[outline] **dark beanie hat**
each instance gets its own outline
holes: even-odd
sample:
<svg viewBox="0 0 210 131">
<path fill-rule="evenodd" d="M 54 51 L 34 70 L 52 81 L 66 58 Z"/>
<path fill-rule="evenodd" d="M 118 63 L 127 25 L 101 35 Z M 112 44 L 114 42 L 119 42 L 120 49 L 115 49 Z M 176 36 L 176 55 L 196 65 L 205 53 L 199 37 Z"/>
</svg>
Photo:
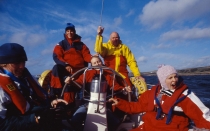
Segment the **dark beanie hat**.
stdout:
<svg viewBox="0 0 210 131">
<path fill-rule="evenodd" d="M 75 30 L 75 26 L 71 23 L 67 23 L 65 30 L 65 31 L 69 29 L 75 31 L 73 32 L 77 32 Z"/>
<path fill-rule="evenodd" d="M 5 64 L 14 63 L 27 61 L 27 58 L 26 53 L 23 46 L 20 45 L 16 43 L 6 43 L 0 46 L 0 64 Z"/>
</svg>

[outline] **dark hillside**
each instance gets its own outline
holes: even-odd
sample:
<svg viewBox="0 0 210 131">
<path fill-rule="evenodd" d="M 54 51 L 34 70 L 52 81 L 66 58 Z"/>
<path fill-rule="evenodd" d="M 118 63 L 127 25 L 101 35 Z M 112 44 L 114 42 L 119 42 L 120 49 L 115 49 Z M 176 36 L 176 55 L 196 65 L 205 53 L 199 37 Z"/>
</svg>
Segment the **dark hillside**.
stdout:
<svg viewBox="0 0 210 131">
<path fill-rule="evenodd" d="M 205 66 L 207 67 L 201 67 L 193 68 L 189 68 L 177 70 L 179 75 L 210 75 L 210 66 Z M 156 71 L 152 71 L 150 72 L 142 72 L 142 75 L 156 75 Z"/>
</svg>

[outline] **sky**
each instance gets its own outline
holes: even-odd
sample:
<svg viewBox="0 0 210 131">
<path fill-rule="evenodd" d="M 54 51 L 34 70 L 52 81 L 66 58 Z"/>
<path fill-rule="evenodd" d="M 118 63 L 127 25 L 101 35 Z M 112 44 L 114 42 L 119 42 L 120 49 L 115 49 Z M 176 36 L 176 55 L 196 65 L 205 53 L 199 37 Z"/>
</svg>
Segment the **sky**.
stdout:
<svg viewBox="0 0 210 131">
<path fill-rule="evenodd" d="M 103 26 L 105 29 L 103 34 L 104 42 L 108 41 L 110 33 L 114 31 L 118 32 L 123 43 L 129 47 L 133 53 L 137 62 L 141 72 L 148 72 L 156 70 L 160 64 L 166 64 L 171 65 L 178 69 L 208 66 L 210 65 L 210 0 L 58 0 L 0 0 L 0 45 L 7 43 L 18 43 L 22 45 L 26 51 L 28 58 L 26 66 L 32 74 L 37 75 L 46 70 L 51 70 L 55 64 L 52 57 L 53 50 L 56 44 L 62 40 L 65 29 L 66 23 L 71 23 L 75 25 L 76 33 L 82 37 L 82 41 L 87 45 L 91 52 L 91 54 L 95 54 L 94 47 L 98 26 Z"/>
</svg>

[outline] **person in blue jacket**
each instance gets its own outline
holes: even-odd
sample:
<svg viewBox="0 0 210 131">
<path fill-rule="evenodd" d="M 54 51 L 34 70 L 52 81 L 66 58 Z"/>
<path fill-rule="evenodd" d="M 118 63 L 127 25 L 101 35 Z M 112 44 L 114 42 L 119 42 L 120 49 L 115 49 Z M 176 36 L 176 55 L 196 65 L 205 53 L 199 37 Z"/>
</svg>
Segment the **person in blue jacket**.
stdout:
<svg viewBox="0 0 210 131">
<path fill-rule="evenodd" d="M 50 102 L 47 95 L 27 69 L 25 66 L 27 60 L 27 56 L 23 46 L 19 44 L 15 43 L 6 43 L 0 46 L 0 131 L 58 131 L 63 128 L 61 122 L 62 110 L 58 108 L 58 104 L 67 104 L 67 102 L 61 99 L 53 100 Z"/>
</svg>

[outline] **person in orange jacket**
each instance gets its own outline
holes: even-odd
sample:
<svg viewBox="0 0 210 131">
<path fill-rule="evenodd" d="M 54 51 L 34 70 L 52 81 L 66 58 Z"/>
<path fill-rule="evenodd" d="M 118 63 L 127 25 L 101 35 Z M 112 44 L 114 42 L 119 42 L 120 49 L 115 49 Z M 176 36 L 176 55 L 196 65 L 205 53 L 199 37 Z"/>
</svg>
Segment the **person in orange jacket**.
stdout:
<svg viewBox="0 0 210 131">
<path fill-rule="evenodd" d="M 137 63 L 133 54 L 129 48 L 129 47 L 122 43 L 122 42 L 118 33 L 117 32 L 113 32 L 111 33 L 109 41 L 107 43 L 103 43 L 103 38 L 102 34 L 104 29 L 103 27 L 99 26 L 97 30 L 97 33 L 95 45 L 95 52 L 96 52 L 102 56 L 107 67 L 111 68 L 120 74 L 126 81 L 129 86 L 132 87 L 132 84 L 129 78 L 128 73 L 127 67 L 128 65 L 133 74 L 137 79 L 144 79 L 141 75 Z"/>
<path fill-rule="evenodd" d="M 89 83 L 93 80 L 94 76 L 99 75 L 100 71 L 101 70 L 95 69 L 91 69 L 93 70 L 88 70 L 85 76 L 85 81 L 86 79 L 85 83 Z M 111 71 L 105 70 L 103 72 L 103 76 L 104 76 L 110 89 L 107 90 L 111 90 L 113 85 L 113 75 L 112 77 Z M 97 56 L 92 56 L 91 62 L 91 66 L 102 66 L 102 62 L 100 58 Z M 113 89 L 116 91 L 121 90 L 123 89 L 122 85 L 118 84 L 115 80 L 115 83 L 114 84 L 115 84 Z M 79 76 L 80 77 L 75 80 L 78 84 L 83 85 L 83 80 L 84 74 L 83 74 Z M 68 79 L 69 78 L 65 79 L 68 80 Z"/>
<path fill-rule="evenodd" d="M 81 75 L 76 79 L 68 77 L 65 79 L 65 83 L 71 84 L 69 83 L 73 80 L 72 79 L 76 82 L 81 85 L 84 83 L 89 86 L 91 82 L 95 76 L 98 77 L 99 77 L 100 70 L 98 69 L 93 69 L 91 70 L 87 70 L 87 72 L 86 73 Z M 74 112 L 72 119 L 71 117 L 71 122 L 75 129 L 78 130 L 81 128 L 82 128 L 82 124 L 86 117 L 87 113 L 87 103 L 85 103 L 85 104 L 79 107 L 75 113 Z M 111 94 L 112 88 L 115 92 L 120 93 L 124 88 L 125 87 L 121 85 L 114 81 L 114 88 L 113 85 L 113 74 L 109 71 L 111 70 L 103 70 L 102 79 L 103 77 L 106 81 L 108 86 L 107 90 L 107 94 Z M 116 128 L 116 127 L 120 122 L 120 120 L 116 117 L 112 115 L 112 111 L 108 110 L 107 109 L 107 113 L 108 125 L 110 125 L 110 128 Z M 91 62 L 91 66 L 102 66 L 102 62 L 99 56 L 92 56 Z M 89 90 L 90 90 L 88 86 L 86 86 L 86 91 L 89 92 Z M 130 89 L 129 85 L 126 89 Z M 85 78 L 85 82 L 83 80 L 84 76 Z"/>
<path fill-rule="evenodd" d="M 5 43 L 0 46 L 0 131 L 10 131 L 14 130 L 19 131 L 57 131 L 60 129 L 65 129 L 65 126 L 61 124 L 62 119 L 61 118 L 63 111 L 55 107 L 60 103 L 67 104 L 67 102 L 61 99 L 52 100 L 50 104 L 47 94 L 31 74 L 25 66 L 27 60 L 27 56 L 23 46 L 19 44 L 15 43 Z"/>
<path fill-rule="evenodd" d="M 56 45 L 53 52 L 53 58 L 56 64 L 53 66 L 51 78 L 51 95 L 55 97 L 60 97 L 64 85 L 64 81 L 66 77 L 85 67 L 87 67 L 90 62 L 92 56 L 89 49 L 81 40 L 81 36 L 79 36 L 76 32 L 75 26 L 71 23 L 67 23 L 65 30 L 64 39 L 57 44 Z M 70 89 L 66 89 L 64 93 L 63 98 L 65 100 L 69 103 L 73 103 L 75 99 L 75 91 Z"/>
<path fill-rule="evenodd" d="M 181 77 L 179 77 L 175 68 L 169 65 L 162 65 L 157 71 L 157 75 L 160 83 L 143 93 L 139 98 L 138 102 L 128 102 L 124 100 L 120 99 L 110 99 L 108 100 L 114 102 L 112 105 L 121 110 L 131 114 L 145 112 L 142 118 L 143 124 L 141 123 L 138 128 L 133 129 L 132 131 L 161 131 L 165 130 L 170 131 L 188 131 L 189 127 L 190 119 L 194 122 L 196 130 L 203 129 L 201 130 L 210 131 L 210 109 L 205 106 L 200 100 L 192 91 L 188 89 L 187 85 L 185 85 Z"/>
</svg>

